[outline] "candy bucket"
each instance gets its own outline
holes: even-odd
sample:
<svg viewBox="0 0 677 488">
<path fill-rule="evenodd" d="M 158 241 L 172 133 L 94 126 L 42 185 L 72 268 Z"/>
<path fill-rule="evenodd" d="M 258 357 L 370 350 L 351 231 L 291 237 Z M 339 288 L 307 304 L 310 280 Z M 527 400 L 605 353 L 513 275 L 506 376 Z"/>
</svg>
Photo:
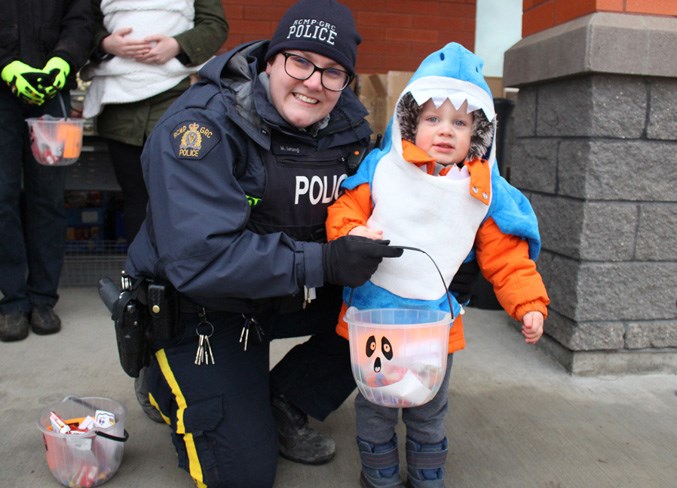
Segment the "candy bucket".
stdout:
<svg viewBox="0 0 677 488">
<path fill-rule="evenodd" d="M 351 306 L 352 290 L 344 320 L 348 322 L 351 366 L 359 391 L 370 402 L 383 406 L 401 408 L 423 405 L 432 399 L 439 390 L 446 372 L 449 330 L 453 317 L 453 305 L 442 273 L 432 257 L 422 249 L 406 246 L 393 246 L 425 254 L 433 264 L 442 282 L 443 288 L 449 307 L 449 312 L 431 308 L 419 309 L 415 308 L 369 309 L 360 310 Z"/>
<path fill-rule="evenodd" d="M 47 115 L 39 118 L 30 118 L 26 119 L 30 131 L 31 149 L 33 156 L 40 164 L 50 166 L 63 166 L 75 163 L 80 155 L 82 146 L 84 119 L 64 118 L 55 118 Z"/>
<path fill-rule="evenodd" d="M 42 433 L 46 452 L 46 460 L 52 475 L 64 486 L 75 488 L 88 488 L 97 486 L 107 481 L 117 472 L 123 456 L 124 444 L 128 436 L 124 428 L 127 413 L 125 407 L 116 401 L 107 398 L 66 396 L 61 402 L 49 406 L 42 410 L 38 419 L 38 427 Z M 68 429 L 86 421 L 87 417 L 94 419 L 98 426 L 86 432 L 63 432 Z M 60 429 L 54 424 L 52 419 L 57 417 L 64 420 L 65 425 Z"/>
<path fill-rule="evenodd" d="M 445 375 L 446 370 L 449 330 L 452 314 L 437 310 L 395 309 L 377 309 L 359 310 L 350 306 L 345 316 L 349 329 L 351 367 L 359 390 L 366 399 L 378 405 L 400 408 L 418 406 L 430 401 L 438 391 Z"/>
</svg>

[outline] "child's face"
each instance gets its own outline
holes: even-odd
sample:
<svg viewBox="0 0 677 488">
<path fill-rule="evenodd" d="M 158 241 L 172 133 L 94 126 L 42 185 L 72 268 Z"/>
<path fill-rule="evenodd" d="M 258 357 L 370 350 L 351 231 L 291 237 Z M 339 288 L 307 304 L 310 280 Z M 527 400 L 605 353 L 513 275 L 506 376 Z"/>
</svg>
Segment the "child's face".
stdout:
<svg viewBox="0 0 677 488">
<path fill-rule="evenodd" d="M 467 101 L 457 111 L 448 99 L 437 109 L 431 99 L 423 105 L 418 121 L 414 144 L 426 151 L 434 160 L 443 165 L 456 164 L 464 161 L 469 151 L 471 142 L 473 119 L 472 114 L 466 113 Z"/>
</svg>

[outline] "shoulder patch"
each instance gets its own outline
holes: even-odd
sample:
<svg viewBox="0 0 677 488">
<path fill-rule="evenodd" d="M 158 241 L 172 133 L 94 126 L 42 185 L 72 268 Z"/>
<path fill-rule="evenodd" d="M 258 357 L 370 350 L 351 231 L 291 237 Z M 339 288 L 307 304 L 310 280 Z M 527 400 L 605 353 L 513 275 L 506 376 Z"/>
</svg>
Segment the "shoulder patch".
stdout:
<svg viewBox="0 0 677 488">
<path fill-rule="evenodd" d="M 177 125 L 171 133 L 171 144 L 177 159 L 200 160 L 220 141 L 220 133 L 207 124 L 192 120 L 188 120 Z"/>
</svg>

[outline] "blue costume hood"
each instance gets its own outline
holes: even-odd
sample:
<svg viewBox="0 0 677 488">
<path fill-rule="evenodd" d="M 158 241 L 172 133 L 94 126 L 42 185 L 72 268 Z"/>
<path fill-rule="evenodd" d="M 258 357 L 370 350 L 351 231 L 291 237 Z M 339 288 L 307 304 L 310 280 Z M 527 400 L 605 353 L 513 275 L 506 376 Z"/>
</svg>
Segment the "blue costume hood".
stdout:
<svg viewBox="0 0 677 488">
<path fill-rule="evenodd" d="M 431 99 L 438 107 L 448 99 L 458 109 L 466 100 L 468 104 L 468 111 L 481 110 L 493 126 L 495 135 L 496 115 L 492 95 L 482 73 L 483 62 L 481 58 L 457 43 L 450 43 L 426 57 L 415 72 L 400 95 L 398 105 L 404 94 L 411 93 L 419 107 Z M 492 137 L 485 157 L 491 169 L 492 198 L 487 217 L 492 217 L 502 232 L 527 239 L 529 243 L 530 257 L 535 260 L 539 256 L 541 244 L 536 216 L 525 196 L 500 176 L 496 162 L 496 138 Z M 367 156 L 356 174 L 344 181 L 343 188 L 352 189 L 363 183 L 372 181 L 375 169 L 380 159 L 391 151 L 395 151 L 402 155 L 402 130 L 396 115 L 393 115 L 384 134 L 382 147 L 374 150 Z"/>
</svg>

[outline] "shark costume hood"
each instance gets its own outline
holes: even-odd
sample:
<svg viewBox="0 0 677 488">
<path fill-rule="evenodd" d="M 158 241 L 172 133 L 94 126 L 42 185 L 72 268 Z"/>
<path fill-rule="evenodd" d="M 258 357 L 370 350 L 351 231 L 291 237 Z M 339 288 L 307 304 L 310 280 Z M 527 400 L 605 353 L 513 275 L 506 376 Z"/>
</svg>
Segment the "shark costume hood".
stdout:
<svg viewBox="0 0 677 488">
<path fill-rule="evenodd" d="M 365 183 L 369 185 L 373 209 L 366 225 L 383 231 L 384 239 L 389 239 L 393 245 L 414 247 L 426 252 L 439 267 L 444 283 L 435 278 L 435 270 L 425 254 L 407 251 L 398 259 L 384 260 L 370 280 L 352 293 L 347 289 L 343 300 L 359 309 L 372 308 L 434 308 L 450 310 L 444 285 L 448 285 L 462 263 L 474 257 L 474 243 L 478 230 L 488 218 L 493 218 L 502 233 L 516 236 L 528 240 L 530 257 L 535 260 L 541 250 L 536 216 L 525 196 L 500 176 L 496 162 L 496 116 L 492 94 L 482 74 L 483 60 L 457 43 L 450 43 L 425 58 L 398 98 L 395 114 L 390 120 L 381 148 L 373 150 L 364 160 L 356 174 L 344 181 L 343 188 L 351 190 Z M 466 102 L 468 113 L 473 112 L 473 133 L 469 155 L 460 171 L 453 170 L 444 175 L 431 175 L 403 157 L 402 138 L 412 142 L 420 107 L 429 100 L 439 107 L 448 99 L 457 110 Z M 453 299 L 453 315 L 459 314 L 461 306 Z"/>
<path fill-rule="evenodd" d="M 467 99 L 468 103 L 468 113 L 473 113 L 473 124 L 470 150 L 466 160 L 470 161 L 476 158 L 488 158 L 488 150 L 493 148 L 496 120 L 492 94 L 482 75 L 483 61 L 459 44 L 451 43 L 444 48 L 429 55 L 421 64 L 399 97 L 395 112 L 394 125 L 390 131 L 391 137 L 398 140 L 392 141 L 401 148 L 401 139 L 414 143 L 417 123 L 422 106 L 430 99 L 438 109 L 448 99 L 458 110 Z"/>
</svg>

